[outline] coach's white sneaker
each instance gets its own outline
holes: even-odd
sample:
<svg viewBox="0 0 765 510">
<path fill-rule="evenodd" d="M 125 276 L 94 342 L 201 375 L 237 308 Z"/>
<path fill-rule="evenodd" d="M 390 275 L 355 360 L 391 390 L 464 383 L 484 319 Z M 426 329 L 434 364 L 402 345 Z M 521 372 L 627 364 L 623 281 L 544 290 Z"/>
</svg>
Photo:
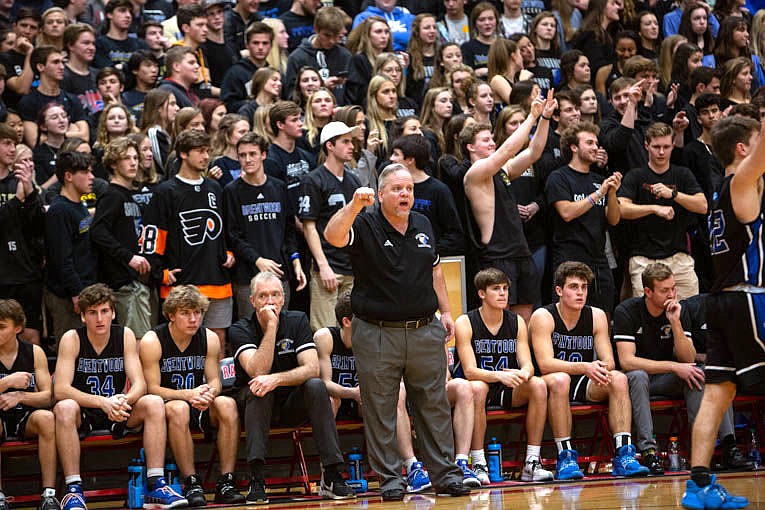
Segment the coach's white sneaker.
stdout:
<svg viewBox="0 0 765 510">
<path fill-rule="evenodd" d="M 521 481 L 532 482 L 553 481 L 553 473 L 542 468 L 541 464 L 538 457 L 533 457 L 525 462 L 521 476 Z"/>
</svg>

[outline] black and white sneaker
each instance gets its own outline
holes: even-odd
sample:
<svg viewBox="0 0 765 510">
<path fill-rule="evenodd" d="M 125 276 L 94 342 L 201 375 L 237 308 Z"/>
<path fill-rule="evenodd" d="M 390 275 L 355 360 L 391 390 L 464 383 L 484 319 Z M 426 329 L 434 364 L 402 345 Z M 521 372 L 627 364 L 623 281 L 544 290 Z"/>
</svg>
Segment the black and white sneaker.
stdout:
<svg viewBox="0 0 765 510">
<path fill-rule="evenodd" d="M 183 496 L 187 501 L 189 507 L 202 507 L 206 506 L 207 502 L 200 478 L 195 474 L 194 474 L 185 479 L 184 486 L 184 492 Z"/>
<path fill-rule="evenodd" d="M 230 505 L 235 505 L 245 503 L 245 497 L 237 491 L 234 478 L 233 473 L 227 473 L 221 475 L 218 480 L 216 486 L 215 503 Z"/>
<path fill-rule="evenodd" d="M 337 470 L 331 471 L 322 470 L 322 473 L 319 492 L 323 499 L 329 499 L 339 500 L 346 499 L 351 499 L 356 497 L 355 491 L 346 484 L 341 473 Z"/>
<path fill-rule="evenodd" d="M 265 481 L 262 479 L 251 477 L 250 480 L 248 493 L 246 497 L 246 503 L 251 504 L 260 505 L 269 503 L 268 497 L 267 497 Z"/>
</svg>

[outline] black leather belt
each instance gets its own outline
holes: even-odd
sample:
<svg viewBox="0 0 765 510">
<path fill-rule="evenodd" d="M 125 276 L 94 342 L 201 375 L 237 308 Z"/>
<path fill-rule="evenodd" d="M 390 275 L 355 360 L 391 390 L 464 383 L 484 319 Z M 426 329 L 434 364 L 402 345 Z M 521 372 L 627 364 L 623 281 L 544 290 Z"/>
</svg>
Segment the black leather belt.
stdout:
<svg viewBox="0 0 765 510">
<path fill-rule="evenodd" d="M 423 318 L 405 321 L 383 321 L 363 319 L 366 322 L 382 327 L 405 329 L 417 329 L 428 325 L 434 319 L 434 315 L 432 313 L 431 315 Z"/>
</svg>

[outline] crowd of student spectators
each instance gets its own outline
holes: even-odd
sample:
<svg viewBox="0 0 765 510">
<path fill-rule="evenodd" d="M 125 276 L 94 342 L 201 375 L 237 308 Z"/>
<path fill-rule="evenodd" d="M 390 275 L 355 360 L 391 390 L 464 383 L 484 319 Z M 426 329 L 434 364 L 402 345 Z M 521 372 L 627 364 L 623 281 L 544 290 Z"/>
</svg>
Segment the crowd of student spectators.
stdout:
<svg viewBox="0 0 765 510">
<path fill-rule="evenodd" d="M 141 301 L 139 336 L 158 321 L 157 304 L 174 282 L 195 284 L 224 310 L 210 315 L 208 324 L 223 339 L 232 320 L 248 314 L 247 283 L 258 272 L 271 269 L 282 276 L 293 307 L 310 312 L 313 329 L 331 324 L 336 296 L 353 285 L 348 256 L 325 242 L 322 228 L 359 185 L 375 188 L 378 171 L 389 161 L 407 162 L 416 174 L 416 210 L 430 216 L 441 255 L 465 255 L 469 282 L 490 239 L 476 226 L 462 180 L 476 155 L 478 126 L 489 125 L 497 148 L 522 126 L 536 97 L 553 89 L 558 105 L 544 140 L 539 140 L 509 188 L 522 228 L 538 277 L 534 308 L 555 298 L 549 274 L 564 260 L 584 261 L 596 271 L 590 299 L 610 314 L 621 299 L 642 294 L 641 271 L 658 260 L 673 269 L 682 299 L 708 290 L 711 274 L 706 216 L 725 167 L 715 155 L 711 131 L 722 115 L 742 115 L 758 120 L 765 105 L 765 77 L 759 56 L 765 49 L 765 11 L 750 12 L 738 2 L 640 2 L 629 0 L 394 1 L 244 0 L 108 1 L 5 2 L 0 8 L 0 118 L 11 141 L 0 156 L 0 297 L 19 299 L 28 315 L 24 338 L 39 343 L 42 332 L 57 337 L 78 321 L 75 296 L 90 283 L 105 282 L 118 292 L 118 320 L 126 322 Z M 250 131 L 256 134 L 266 176 L 277 186 L 266 203 L 241 184 L 244 163 L 236 146 Z M 202 165 L 207 207 L 183 205 L 189 191 L 172 183 L 199 185 L 175 177 L 183 165 Z M 206 154 L 193 163 L 175 142 L 187 130 L 204 131 L 209 138 Z M 110 184 L 126 154 L 126 138 L 136 149 L 137 174 L 122 185 Z M 592 175 L 593 210 L 574 212 L 566 206 L 585 196 L 577 180 L 585 172 Z M 16 175 L 33 166 L 34 193 L 25 193 Z M 612 190 L 620 203 L 620 215 L 599 208 Z M 116 217 L 131 219 L 134 229 L 115 230 Z M 350 132 L 352 147 L 342 152 L 338 140 Z M 595 136 L 592 151 L 583 150 L 587 132 Z M 76 178 L 82 165 L 91 168 L 93 177 Z M 169 225 L 173 213 L 183 216 L 180 226 Z"/>
</svg>

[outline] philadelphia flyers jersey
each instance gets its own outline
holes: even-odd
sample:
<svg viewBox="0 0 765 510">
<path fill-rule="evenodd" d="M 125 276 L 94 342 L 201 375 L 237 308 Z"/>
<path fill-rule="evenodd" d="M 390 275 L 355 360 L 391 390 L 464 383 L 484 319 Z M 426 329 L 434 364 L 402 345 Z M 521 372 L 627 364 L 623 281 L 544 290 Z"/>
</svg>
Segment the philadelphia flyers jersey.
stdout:
<svg viewBox="0 0 765 510">
<path fill-rule="evenodd" d="M 207 339 L 206 328 L 202 327 L 195 333 L 185 350 L 181 352 L 172 337 L 169 328 L 169 323 L 156 326 L 153 330 L 156 334 L 160 342 L 162 352 L 160 358 L 160 367 L 161 379 L 160 383 L 162 387 L 176 390 L 193 389 L 204 383 L 205 379 L 205 362 L 207 354 Z"/>
<path fill-rule="evenodd" d="M 127 379 L 124 367 L 124 327 L 112 324 L 108 342 L 100 353 L 96 352 L 87 335 L 87 330 L 85 326 L 76 329 L 80 344 L 78 356 L 75 361 L 74 374 L 72 386 L 76 389 L 85 393 L 106 397 L 125 392 Z"/>
<path fill-rule="evenodd" d="M 552 339 L 554 355 L 558 359 L 571 362 L 591 362 L 595 360 L 594 341 L 594 327 L 592 307 L 586 306 L 582 309 L 577 324 L 569 331 L 566 326 L 558 311 L 557 305 L 554 303 L 544 307 L 554 317 L 554 330 L 552 334 Z"/>
<path fill-rule="evenodd" d="M 192 182 L 175 176 L 157 187 L 143 217 L 144 227 L 141 243 L 142 252 L 149 257 L 152 267 L 152 274 L 157 280 L 161 280 L 160 294 L 163 299 L 169 294 L 171 288 L 167 283 L 167 270 L 181 268 L 180 272 L 175 273 L 176 284 L 194 284 L 208 298 L 221 299 L 233 295 L 228 272 L 222 266 L 227 259 L 221 207 L 222 188 L 215 182 L 207 178 Z"/>
<path fill-rule="evenodd" d="M 473 309 L 467 314 L 472 330 L 471 346 L 475 355 L 476 366 L 482 370 L 499 371 L 506 369 L 518 369 L 519 365 L 516 357 L 517 351 L 518 316 L 512 311 L 504 310 L 502 323 L 497 333 L 493 334 L 485 324 L 478 309 Z M 464 371 L 458 358 L 455 363 L 455 374 L 459 377 L 464 377 Z"/>
<path fill-rule="evenodd" d="M 334 326 L 328 328 L 332 336 L 333 344 L 331 357 L 332 375 L 332 381 L 344 387 L 354 387 L 358 386 L 358 377 L 355 366 L 355 358 L 352 349 L 345 346 L 341 337 L 341 331 L 339 327 Z"/>
<path fill-rule="evenodd" d="M 17 354 L 13 363 L 9 369 L 0 361 L 0 379 L 18 372 L 26 372 L 32 374 L 29 384 L 26 388 L 22 389 L 16 388 L 10 388 L 5 392 L 22 391 L 27 391 L 29 392 L 36 391 L 35 370 L 33 345 L 17 338 Z M 19 403 L 16 407 L 8 410 L 7 411 L 14 409 L 21 410 L 30 408 Z M 6 411 L 0 411 L 1 414 Z"/>
</svg>

